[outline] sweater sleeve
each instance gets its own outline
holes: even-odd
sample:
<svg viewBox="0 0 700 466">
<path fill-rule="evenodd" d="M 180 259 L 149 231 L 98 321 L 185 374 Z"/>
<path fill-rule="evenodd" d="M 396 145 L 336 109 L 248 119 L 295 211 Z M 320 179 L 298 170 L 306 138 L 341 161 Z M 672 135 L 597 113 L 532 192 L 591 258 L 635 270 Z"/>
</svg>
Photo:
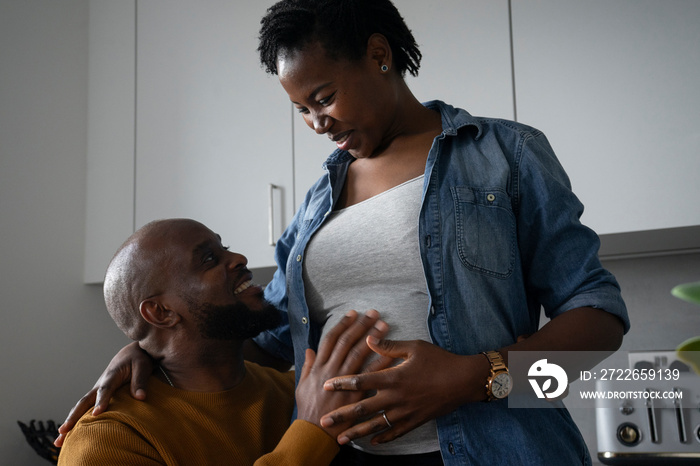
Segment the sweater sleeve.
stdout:
<svg viewBox="0 0 700 466">
<path fill-rule="evenodd" d="M 112 419 L 104 419 L 76 426 L 68 435 L 64 446 L 59 453 L 58 465 L 83 466 L 99 465 L 104 466 L 119 466 L 127 464 L 137 466 L 153 466 L 165 464 L 155 448 L 145 441 L 132 429 L 128 426 Z"/>
<path fill-rule="evenodd" d="M 280 441 L 275 450 L 261 457 L 255 462 L 255 466 L 283 466 L 328 465 L 338 453 L 339 447 L 335 440 L 317 426 L 307 421 L 301 420 L 295 420 Z"/>
</svg>

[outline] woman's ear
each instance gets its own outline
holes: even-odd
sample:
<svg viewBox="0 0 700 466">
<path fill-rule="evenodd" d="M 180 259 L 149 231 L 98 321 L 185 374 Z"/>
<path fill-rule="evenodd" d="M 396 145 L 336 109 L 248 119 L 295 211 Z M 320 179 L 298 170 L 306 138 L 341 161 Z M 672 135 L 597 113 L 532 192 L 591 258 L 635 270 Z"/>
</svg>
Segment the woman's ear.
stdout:
<svg viewBox="0 0 700 466">
<path fill-rule="evenodd" d="M 180 321 L 181 317 L 177 312 L 169 308 L 165 303 L 162 295 L 146 299 L 139 304 L 140 313 L 144 320 L 155 327 L 164 328 L 172 327 Z"/>
<path fill-rule="evenodd" d="M 376 66 L 380 70 L 385 73 L 392 68 L 392 51 L 388 41 L 384 35 L 378 33 L 374 33 L 369 37 L 367 45 L 367 56 Z"/>
</svg>

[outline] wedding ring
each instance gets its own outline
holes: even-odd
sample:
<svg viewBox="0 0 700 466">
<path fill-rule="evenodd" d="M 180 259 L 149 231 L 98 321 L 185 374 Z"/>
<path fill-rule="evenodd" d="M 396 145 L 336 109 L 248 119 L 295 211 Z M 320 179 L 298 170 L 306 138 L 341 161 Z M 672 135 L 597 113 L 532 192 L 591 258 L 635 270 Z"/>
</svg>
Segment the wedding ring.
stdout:
<svg viewBox="0 0 700 466">
<path fill-rule="evenodd" d="M 388 419 L 385 413 L 386 412 L 382 412 L 382 415 L 385 421 L 389 428 L 391 428 L 393 427 L 391 423 Z"/>
</svg>

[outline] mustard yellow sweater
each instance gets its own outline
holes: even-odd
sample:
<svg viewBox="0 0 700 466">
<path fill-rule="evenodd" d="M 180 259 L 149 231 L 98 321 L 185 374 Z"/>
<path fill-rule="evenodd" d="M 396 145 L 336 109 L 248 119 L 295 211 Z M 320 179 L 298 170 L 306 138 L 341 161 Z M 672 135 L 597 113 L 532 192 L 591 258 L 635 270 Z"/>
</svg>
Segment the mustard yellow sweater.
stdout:
<svg viewBox="0 0 700 466">
<path fill-rule="evenodd" d="M 108 411 L 96 417 L 87 412 L 68 435 L 61 450 L 58 464 L 67 466 L 86 465 L 298 465 L 328 465 L 339 450 L 335 440 L 314 424 L 298 420 L 289 426 L 293 408 L 294 380 L 293 372 L 283 373 L 246 362 L 247 373 L 243 381 L 231 390 L 215 393 L 189 392 L 170 387 L 152 376 L 147 385 L 147 401 L 135 401 L 130 395 L 128 386 L 122 387 L 111 402 Z"/>
</svg>

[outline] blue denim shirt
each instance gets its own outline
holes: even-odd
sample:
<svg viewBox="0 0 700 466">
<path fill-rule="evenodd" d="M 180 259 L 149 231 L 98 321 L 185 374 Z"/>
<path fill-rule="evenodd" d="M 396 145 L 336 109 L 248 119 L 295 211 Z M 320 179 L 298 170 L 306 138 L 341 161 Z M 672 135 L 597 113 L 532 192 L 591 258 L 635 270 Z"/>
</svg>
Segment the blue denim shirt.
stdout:
<svg viewBox="0 0 700 466">
<path fill-rule="evenodd" d="M 419 225 L 420 249 L 431 304 L 426 316 L 433 343 L 455 354 L 469 355 L 510 345 L 520 335 L 533 333 L 538 330 L 541 306 L 549 319 L 574 308 L 590 306 L 618 315 L 627 330 L 630 324 L 616 279 L 602 267 L 598 258 L 599 238 L 578 220 L 584 208 L 571 190 L 569 180 L 542 132 L 516 122 L 476 117 L 437 100 L 424 105 L 441 112 L 443 132 L 435 138 L 427 160 Z M 446 465 L 497 464 L 590 464 L 590 456 L 579 432 L 566 409 L 509 409 L 505 401 L 467 404 L 437 420 L 442 455 Z M 323 165 L 328 173 L 313 186 L 276 247 L 277 270 L 265 293 L 267 298 L 284 312 L 283 326 L 256 337 L 256 342 L 270 353 L 294 362 L 299 375 L 306 347 L 317 349 L 321 327 L 310 320 L 301 271 L 307 243 L 323 222 L 341 192 L 349 164 L 355 159 L 346 152 L 336 150 Z"/>
</svg>

